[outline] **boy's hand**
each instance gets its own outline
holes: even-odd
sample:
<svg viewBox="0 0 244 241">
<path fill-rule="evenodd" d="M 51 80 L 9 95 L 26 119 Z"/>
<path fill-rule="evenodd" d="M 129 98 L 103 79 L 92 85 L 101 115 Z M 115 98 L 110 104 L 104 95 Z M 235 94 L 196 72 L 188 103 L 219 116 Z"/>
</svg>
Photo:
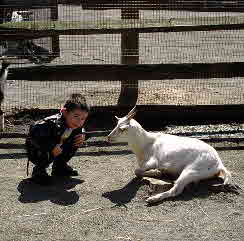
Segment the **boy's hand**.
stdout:
<svg viewBox="0 0 244 241">
<path fill-rule="evenodd" d="M 60 145 L 56 145 L 52 151 L 52 155 L 55 157 L 56 157 L 62 153 L 62 147 L 61 149 Z"/>
<path fill-rule="evenodd" d="M 79 134 L 75 136 L 74 141 L 74 147 L 79 147 L 84 143 L 85 139 L 85 135 L 83 134 Z"/>
</svg>

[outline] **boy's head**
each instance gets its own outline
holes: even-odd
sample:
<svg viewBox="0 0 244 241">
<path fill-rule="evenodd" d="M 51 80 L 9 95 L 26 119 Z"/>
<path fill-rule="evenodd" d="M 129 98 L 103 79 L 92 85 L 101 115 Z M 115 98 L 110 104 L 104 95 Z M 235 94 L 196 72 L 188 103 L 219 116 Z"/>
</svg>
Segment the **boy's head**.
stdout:
<svg viewBox="0 0 244 241">
<path fill-rule="evenodd" d="M 69 128 L 75 128 L 82 127 L 84 124 L 88 116 L 90 109 L 86 101 L 85 97 L 80 94 L 72 94 L 71 96 L 66 102 L 62 110 L 62 113 L 66 123 Z"/>
</svg>

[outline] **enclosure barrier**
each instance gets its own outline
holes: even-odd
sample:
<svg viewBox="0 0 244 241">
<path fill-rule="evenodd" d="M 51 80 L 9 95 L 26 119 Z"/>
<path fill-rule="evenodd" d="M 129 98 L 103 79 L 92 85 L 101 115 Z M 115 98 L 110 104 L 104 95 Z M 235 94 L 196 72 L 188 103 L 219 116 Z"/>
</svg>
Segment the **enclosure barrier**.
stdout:
<svg viewBox="0 0 244 241">
<path fill-rule="evenodd" d="M 0 40 L 5 41 L 35 40 L 50 37 L 54 40 L 52 46 L 56 46 L 52 51 L 54 58 L 47 63 L 40 65 L 12 65 L 10 69 L 9 80 L 23 80 L 24 86 L 31 85 L 32 90 L 39 87 L 40 95 L 43 81 L 49 86 L 53 85 L 58 86 L 54 93 L 62 95 L 61 90 L 67 88 L 70 93 L 69 85 L 79 83 L 83 86 L 73 89 L 83 90 L 94 103 L 94 110 L 102 109 L 101 113 L 114 112 L 126 112 L 131 106 L 138 105 L 141 111 L 149 111 L 152 116 L 159 115 L 166 121 L 180 120 L 199 121 L 213 120 L 230 121 L 243 121 L 244 99 L 243 88 L 243 71 L 244 63 L 242 57 L 244 37 L 240 30 L 244 29 L 244 4 L 240 1 L 236 1 L 219 3 L 208 1 L 195 2 L 191 1 L 134 1 L 102 1 L 95 0 L 91 1 L 81 1 L 81 5 L 61 5 L 66 4 L 77 3 L 77 1 L 49 1 L 34 5 L 4 5 L 5 9 L 34 9 L 50 7 L 51 11 L 51 16 L 48 21 L 43 21 L 43 17 L 32 21 L 24 21 L 20 23 L 5 22 L 0 25 Z M 116 61 L 110 59 L 105 63 L 96 63 L 103 61 L 114 44 L 102 43 L 104 53 L 100 54 L 100 49 L 90 43 L 103 40 L 111 40 L 116 39 L 117 52 L 110 54 L 117 57 Z M 61 58 L 67 56 L 65 50 L 73 43 L 77 46 L 81 41 L 85 45 L 79 45 L 84 51 L 73 62 L 74 55 L 79 53 L 78 47 L 70 60 Z M 101 14 L 105 19 L 93 21 L 79 16 L 82 12 L 88 19 L 92 12 Z M 99 53 L 104 59 L 94 58 L 90 62 L 82 58 L 86 51 L 90 53 L 89 57 Z M 105 13 L 114 14 L 111 11 L 119 11 L 119 15 L 114 15 L 107 19 Z M 39 108 L 47 108 L 41 103 L 36 103 Z M 32 98 L 39 99 L 33 93 Z M 181 55 L 180 50 L 187 51 Z M 199 43 L 195 48 L 194 42 Z M 60 104 L 64 101 L 57 99 Z M 147 54 L 153 58 L 147 58 Z M 95 102 L 100 98 L 101 102 Z M 210 97 L 214 100 L 209 102 Z M 231 47 L 230 42 L 234 40 Z M 106 84 L 108 89 L 104 90 Z"/>
</svg>

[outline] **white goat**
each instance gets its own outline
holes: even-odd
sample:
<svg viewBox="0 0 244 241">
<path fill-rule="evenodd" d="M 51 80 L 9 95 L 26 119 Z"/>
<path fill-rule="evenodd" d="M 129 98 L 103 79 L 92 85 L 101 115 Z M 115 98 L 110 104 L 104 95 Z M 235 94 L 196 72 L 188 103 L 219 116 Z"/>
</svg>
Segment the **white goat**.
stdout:
<svg viewBox="0 0 244 241">
<path fill-rule="evenodd" d="M 22 22 L 23 20 L 23 18 L 21 14 L 17 11 L 13 11 L 12 14 L 11 18 L 11 22 Z"/>
<path fill-rule="evenodd" d="M 190 183 L 196 183 L 201 180 L 210 178 L 216 176 L 221 176 L 224 180 L 224 184 L 232 184 L 232 178 L 230 173 L 223 164 L 216 150 L 211 146 L 200 140 L 194 138 L 184 137 L 160 133 L 147 132 L 136 120 L 132 119 L 135 114 L 135 106 L 125 117 L 121 118 L 116 117 L 118 121 L 117 125 L 108 136 L 108 142 L 127 141 L 130 148 L 136 155 L 139 167 L 135 171 L 135 175 L 140 177 L 145 176 L 157 176 L 162 173 L 170 174 L 178 177 L 173 186 L 170 190 L 150 197 L 145 200 L 149 203 L 154 203 L 163 200 L 163 199 L 176 196 L 182 193 L 186 185 Z"/>
</svg>

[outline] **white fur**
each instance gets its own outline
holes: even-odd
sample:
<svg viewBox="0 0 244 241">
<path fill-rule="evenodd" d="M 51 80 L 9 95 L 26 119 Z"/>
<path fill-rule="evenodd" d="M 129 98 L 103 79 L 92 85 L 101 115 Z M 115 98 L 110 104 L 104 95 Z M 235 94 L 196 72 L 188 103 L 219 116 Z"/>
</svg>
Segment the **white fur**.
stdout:
<svg viewBox="0 0 244 241">
<path fill-rule="evenodd" d="M 150 172 L 149 170 L 155 169 L 178 176 L 173 187 L 168 191 L 152 196 L 147 199 L 147 203 L 154 203 L 169 197 L 173 197 L 179 195 L 189 183 L 195 182 L 196 183 L 202 179 L 206 179 L 223 174 L 224 184 L 228 184 L 231 183 L 231 174 L 224 166 L 217 152 L 213 147 L 202 141 L 194 138 L 184 137 L 160 133 L 154 133 L 145 131 L 138 122 L 132 118 L 134 114 L 132 113 L 122 118 L 118 118 L 118 124 L 108 136 L 108 141 L 112 142 L 117 141 L 127 141 L 130 148 L 136 155 L 139 167 L 135 171 L 136 176 L 154 176 L 156 172 Z"/>
<path fill-rule="evenodd" d="M 12 13 L 11 22 L 22 22 L 23 20 L 23 18 L 21 14 L 20 15 L 18 11 L 13 11 Z"/>
</svg>

